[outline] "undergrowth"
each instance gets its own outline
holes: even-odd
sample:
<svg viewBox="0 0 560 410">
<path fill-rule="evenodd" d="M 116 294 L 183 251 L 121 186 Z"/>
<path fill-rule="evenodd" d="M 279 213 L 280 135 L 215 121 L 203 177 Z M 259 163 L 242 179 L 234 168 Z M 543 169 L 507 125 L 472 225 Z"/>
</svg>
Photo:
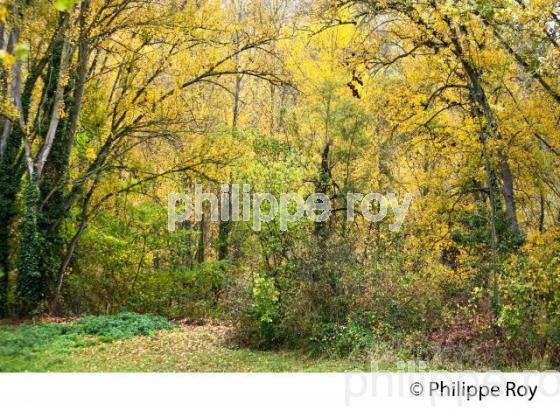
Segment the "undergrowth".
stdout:
<svg viewBox="0 0 560 410">
<path fill-rule="evenodd" d="M 126 312 L 111 316 L 86 316 L 72 323 L 56 323 L 28 324 L 16 326 L 6 326 L 0 327 L 0 371 L 16 371 L 27 368 L 31 360 L 35 364 L 43 360 L 58 360 L 71 349 L 140 336 L 149 335 L 158 330 L 171 328 L 175 326 L 164 317 Z"/>
</svg>

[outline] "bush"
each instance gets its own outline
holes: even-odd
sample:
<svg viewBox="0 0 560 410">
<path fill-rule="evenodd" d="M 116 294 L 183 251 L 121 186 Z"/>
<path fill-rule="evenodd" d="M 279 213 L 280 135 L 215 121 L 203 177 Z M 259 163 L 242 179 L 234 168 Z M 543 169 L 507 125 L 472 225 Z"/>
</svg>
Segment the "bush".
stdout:
<svg viewBox="0 0 560 410">
<path fill-rule="evenodd" d="M 216 261 L 202 263 L 190 269 L 177 269 L 172 271 L 156 272 L 142 276 L 138 281 L 135 291 L 129 297 L 125 304 L 126 308 L 134 311 L 152 313 L 171 318 L 182 318 L 187 317 L 197 319 L 221 314 L 220 297 L 228 285 L 231 273 L 227 262 Z"/>
<path fill-rule="evenodd" d="M 125 339 L 137 336 L 148 335 L 157 330 L 168 329 L 172 328 L 173 324 L 166 319 L 162 317 L 154 315 L 133 313 L 131 312 L 124 312 L 113 316 L 87 316 L 81 319 L 74 324 L 71 329 L 74 333 L 86 335 L 99 336 L 104 340 L 109 341 L 120 339 Z"/>
<path fill-rule="evenodd" d="M 344 325 L 336 324 L 326 324 L 320 327 L 315 335 L 310 338 L 308 346 L 313 354 L 320 355 L 325 355 L 338 357 L 350 355 L 354 353 L 366 352 L 372 349 L 375 340 L 371 329 L 366 328 L 354 322 L 350 322 Z"/>
<path fill-rule="evenodd" d="M 254 278 L 251 291 L 251 302 L 249 306 L 243 309 L 239 318 L 241 322 L 239 336 L 242 342 L 261 348 L 268 348 L 272 347 L 278 343 L 279 297 L 279 292 L 276 287 L 274 280 L 258 273 Z"/>
<path fill-rule="evenodd" d="M 519 254 L 511 257 L 502 276 L 501 288 L 502 292 L 502 305 L 499 317 L 497 322 L 504 334 L 513 358 L 523 361 L 538 358 L 546 358 L 556 365 L 560 364 L 560 296 L 560 291 L 557 284 L 560 283 L 560 231 L 552 230 L 544 235 L 533 235 L 528 238 L 528 242 Z"/>
<path fill-rule="evenodd" d="M 136 336 L 149 335 L 158 330 L 172 328 L 173 324 L 164 318 L 152 315 L 143 315 L 135 313 L 121 313 L 114 316 L 87 316 L 72 323 L 63 323 L 29 324 L 14 326 L 0 326 L 0 372 L 11 366 L 16 365 L 18 361 L 29 359 L 37 352 L 46 351 L 54 351 L 63 352 L 69 349 L 98 343 L 130 338 Z"/>
</svg>

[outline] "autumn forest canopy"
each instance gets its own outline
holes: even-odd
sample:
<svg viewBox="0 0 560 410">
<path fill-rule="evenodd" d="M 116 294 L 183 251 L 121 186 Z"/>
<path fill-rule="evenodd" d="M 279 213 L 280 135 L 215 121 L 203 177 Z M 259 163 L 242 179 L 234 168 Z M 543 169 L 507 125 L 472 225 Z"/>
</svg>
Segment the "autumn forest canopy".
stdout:
<svg viewBox="0 0 560 410">
<path fill-rule="evenodd" d="M 334 357 L 371 352 L 374 347 L 425 360 L 439 360 L 477 367 L 560 367 L 560 1 L 551 0 L 0 0 L 0 319 L 28 319 L 43 316 L 123 315 L 148 314 L 169 319 L 212 320 L 231 325 L 234 343 L 254 349 L 293 349 Z M 168 229 L 168 194 L 194 194 L 196 184 L 217 195 L 224 186 L 250 186 L 251 192 L 327 195 L 333 211 L 325 222 L 302 218 L 282 228 L 278 217 L 263 222 L 258 232 L 248 220 L 212 220 L 208 202 L 198 220 L 186 219 L 173 232 Z M 390 228 L 396 217 L 390 210 L 384 222 L 369 221 L 359 203 L 349 202 L 347 193 L 375 193 L 413 198 L 399 230 Z M 387 204 L 371 201 L 372 212 Z M 345 218 L 351 206 L 356 218 Z"/>
</svg>

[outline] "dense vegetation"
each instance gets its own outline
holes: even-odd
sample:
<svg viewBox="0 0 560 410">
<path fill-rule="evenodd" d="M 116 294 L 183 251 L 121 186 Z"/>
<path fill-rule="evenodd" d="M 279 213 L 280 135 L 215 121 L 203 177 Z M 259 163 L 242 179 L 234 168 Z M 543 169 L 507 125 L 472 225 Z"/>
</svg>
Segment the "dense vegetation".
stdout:
<svg viewBox="0 0 560 410">
<path fill-rule="evenodd" d="M 215 319 L 235 324 L 234 343 L 261 349 L 292 349 L 336 357 L 382 350 L 399 352 L 400 357 L 447 361 L 475 367 L 560 366 L 560 4 L 555 0 L 401 0 L 337 0 L 303 1 L 273 0 L 0 0 L 0 317 L 28 319 L 42 315 L 109 315 L 127 311 L 160 316 L 89 317 L 71 325 L 58 324 L 0 331 L 0 339 L 11 338 L 7 346 L 84 342 L 94 335 L 114 341 L 169 326 L 164 318 Z M 318 223 L 301 218 L 282 231 L 278 216 L 254 231 L 250 221 L 210 221 L 210 207 L 204 207 L 202 221 L 185 221 L 174 233 L 167 230 L 167 199 L 170 192 L 194 193 L 196 183 L 218 194 L 222 185 L 248 184 L 253 192 L 327 194 L 335 206 L 330 219 Z M 400 231 L 388 228 L 394 217 L 377 224 L 363 218 L 357 206 L 355 221 L 347 221 L 347 192 L 413 194 L 412 204 Z"/>
</svg>

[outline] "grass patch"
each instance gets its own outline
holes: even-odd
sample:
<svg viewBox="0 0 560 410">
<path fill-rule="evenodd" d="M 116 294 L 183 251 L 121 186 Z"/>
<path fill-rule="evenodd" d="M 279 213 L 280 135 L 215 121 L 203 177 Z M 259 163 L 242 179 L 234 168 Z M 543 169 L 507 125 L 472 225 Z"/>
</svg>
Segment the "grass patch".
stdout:
<svg viewBox="0 0 560 410">
<path fill-rule="evenodd" d="M 72 323 L 27 324 L 16 326 L 0 326 L 0 371 L 6 372 L 13 371 L 47 371 L 59 364 L 64 363 L 72 350 L 91 346 L 106 342 L 129 339 L 136 336 L 144 336 L 149 335 L 158 330 L 172 328 L 173 324 L 166 319 L 158 316 L 129 313 L 122 313 L 112 316 L 87 316 Z"/>
</svg>

